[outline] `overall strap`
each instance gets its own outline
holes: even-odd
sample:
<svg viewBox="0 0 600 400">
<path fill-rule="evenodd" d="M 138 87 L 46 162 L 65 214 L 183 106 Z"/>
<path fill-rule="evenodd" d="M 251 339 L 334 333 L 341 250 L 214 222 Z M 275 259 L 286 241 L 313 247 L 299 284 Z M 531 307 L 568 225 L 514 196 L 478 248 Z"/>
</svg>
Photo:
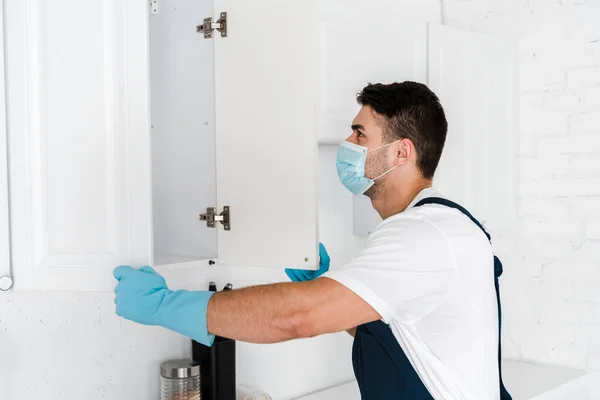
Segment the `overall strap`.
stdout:
<svg viewBox="0 0 600 400">
<path fill-rule="evenodd" d="M 459 210 L 461 212 L 465 215 L 483 231 L 487 237 L 489 241 L 491 241 L 491 237 L 484 228 L 478 220 L 474 218 L 470 212 L 460 205 L 451 201 L 447 199 L 436 197 L 429 197 L 431 198 L 426 198 L 416 203 L 414 207 L 419 207 L 423 205 L 432 204 L 436 204 L 441 205 Z"/>
</svg>

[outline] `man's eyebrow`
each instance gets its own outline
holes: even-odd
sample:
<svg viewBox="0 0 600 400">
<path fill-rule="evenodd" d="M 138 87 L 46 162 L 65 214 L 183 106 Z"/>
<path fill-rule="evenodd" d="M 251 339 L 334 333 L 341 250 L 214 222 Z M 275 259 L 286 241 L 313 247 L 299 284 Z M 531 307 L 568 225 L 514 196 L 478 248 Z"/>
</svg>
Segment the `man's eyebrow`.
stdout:
<svg viewBox="0 0 600 400">
<path fill-rule="evenodd" d="M 364 129 L 365 129 L 363 125 L 359 124 L 354 124 L 350 126 L 353 131 L 357 131 L 361 130 L 364 131 Z"/>
</svg>

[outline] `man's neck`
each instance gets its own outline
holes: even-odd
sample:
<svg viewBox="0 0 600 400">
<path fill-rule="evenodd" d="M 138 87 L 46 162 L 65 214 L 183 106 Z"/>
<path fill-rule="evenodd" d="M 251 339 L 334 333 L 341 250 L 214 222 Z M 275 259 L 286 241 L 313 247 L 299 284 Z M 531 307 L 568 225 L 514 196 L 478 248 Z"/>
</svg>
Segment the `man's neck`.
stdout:
<svg viewBox="0 0 600 400">
<path fill-rule="evenodd" d="M 406 210 L 409 205 L 417 196 L 421 191 L 432 186 L 432 180 L 418 180 L 412 184 L 408 185 L 403 188 L 397 187 L 388 187 L 387 193 L 383 196 L 379 196 L 379 198 L 372 200 L 372 204 L 379 214 L 384 220 L 391 216 L 398 214 Z"/>
</svg>

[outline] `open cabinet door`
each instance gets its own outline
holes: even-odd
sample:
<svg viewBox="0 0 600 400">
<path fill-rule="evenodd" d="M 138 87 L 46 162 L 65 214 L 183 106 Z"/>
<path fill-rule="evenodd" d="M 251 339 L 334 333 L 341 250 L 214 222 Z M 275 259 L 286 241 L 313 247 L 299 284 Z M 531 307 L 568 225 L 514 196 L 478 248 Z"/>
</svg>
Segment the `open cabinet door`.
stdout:
<svg viewBox="0 0 600 400">
<path fill-rule="evenodd" d="M 256 0 L 215 0 L 215 14 L 227 13 L 227 38 L 215 31 L 216 127 L 217 199 L 217 214 L 228 206 L 230 210 L 230 231 L 218 226 L 218 255 L 220 264 L 314 269 L 318 263 L 316 172 L 317 145 L 315 123 L 316 56 L 318 52 L 315 0 L 292 1 Z"/>
<path fill-rule="evenodd" d="M 468 208 L 477 218 L 488 223 L 490 228 L 507 226 L 516 217 L 516 154 L 515 137 L 517 130 L 517 97 L 516 46 L 502 38 L 469 32 L 443 26 L 431 25 L 429 33 L 429 86 L 439 97 L 444 107 L 449 125 L 447 140 L 434 183 L 444 194 Z"/>
</svg>

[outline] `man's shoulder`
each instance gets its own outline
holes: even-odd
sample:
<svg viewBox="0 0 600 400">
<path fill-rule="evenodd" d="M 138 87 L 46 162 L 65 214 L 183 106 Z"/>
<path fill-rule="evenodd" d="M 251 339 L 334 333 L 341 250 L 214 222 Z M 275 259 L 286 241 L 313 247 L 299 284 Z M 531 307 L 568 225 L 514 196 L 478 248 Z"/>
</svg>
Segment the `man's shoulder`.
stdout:
<svg viewBox="0 0 600 400">
<path fill-rule="evenodd" d="M 453 219 L 457 216 L 456 210 L 450 208 L 442 205 L 430 204 L 422 206 L 409 208 L 401 213 L 394 215 L 386 219 L 381 225 L 382 228 L 401 230 L 410 229 L 416 232 L 421 231 L 430 231 L 434 227 Z"/>
<path fill-rule="evenodd" d="M 471 220 L 469 216 L 459 209 L 442 204 L 427 204 L 417 207 L 413 207 L 396 216 L 396 219 L 392 225 L 400 226 L 411 221 L 413 227 L 420 227 L 416 231 L 425 236 L 429 230 L 423 226 L 426 224 L 433 226 L 451 243 L 460 240 L 461 242 L 468 241 L 471 246 L 476 246 L 489 247 L 489 241 L 482 229 Z M 413 221 L 420 221 L 419 225 Z"/>
<path fill-rule="evenodd" d="M 373 267 L 381 263 L 383 269 L 391 269 L 409 271 L 429 272 L 434 271 L 449 271 L 453 269 L 454 252 L 450 241 L 445 232 L 429 219 L 404 213 L 404 214 L 386 219 L 371 235 L 359 257 L 349 264 Z"/>
<path fill-rule="evenodd" d="M 370 239 L 375 240 L 382 238 L 397 240 L 399 244 L 413 244 L 426 242 L 431 244 L 437 242 L 441 243 L 447 241 L 446 235 L 443 229 L 439 226 L 440 222 L 439 218 L 429 213 L 411 209 L 399 214 L 390 217 L 381 223 L 373 232 Z"/>
<path fill-rule="evenodd" d="M 445 205 L 435 204 L 428 204 L 417 207 L 412 207 L 383 221 L 373 233 L 373 236 L 394 236 L 406 242 L 420 242 L 424 241 L 432 244 L 452 241 L 454 237 L 471 238 L 479 241 L 480 236 L 485 237 L 482 231 L 464 214 L 459 210 Z"/>
</svg>

